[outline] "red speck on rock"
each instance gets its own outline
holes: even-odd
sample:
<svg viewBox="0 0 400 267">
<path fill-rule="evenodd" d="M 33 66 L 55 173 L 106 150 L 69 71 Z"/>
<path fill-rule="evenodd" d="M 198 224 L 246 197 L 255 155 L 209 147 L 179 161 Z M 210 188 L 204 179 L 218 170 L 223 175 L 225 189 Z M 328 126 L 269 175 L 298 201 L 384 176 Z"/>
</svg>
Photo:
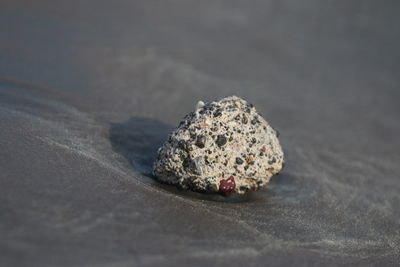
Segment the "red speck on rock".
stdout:
<svg viewBox="0 0 400 267">
<path fill-rule="evenodd" d="M 219 190 L 223 195 L 228 196 L 229 196 L 234 193 L 235 189 L 236 186 L 235 181 L 233 176 L 228 177 L 230 178 L 224 179 L 220 181 Z"/>
</svg>

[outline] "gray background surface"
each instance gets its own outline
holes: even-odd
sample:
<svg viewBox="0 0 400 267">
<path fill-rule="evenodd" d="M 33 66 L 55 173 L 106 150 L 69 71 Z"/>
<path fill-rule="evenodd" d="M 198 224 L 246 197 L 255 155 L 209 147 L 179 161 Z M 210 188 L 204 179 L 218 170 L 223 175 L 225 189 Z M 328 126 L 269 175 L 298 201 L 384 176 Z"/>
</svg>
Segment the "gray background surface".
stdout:
<svg viewBox="0 0 400 267">
<path fill-rule="evenodd" d="M 400 122 L 399 1 L 249 1 L 1 1 L 0 5 L 0 266 L 7 266 L 280 266 L 398 266 L 400 254 Z M 249 100 L 281 134 L 280 140 L 286 153 L 286 169 L 261 191 L 239 198 L 227 199 L 185 192 L 154 182 L 149 173 L 157 147 L 165 140 L 169 132 L 199 99 L 207 101 L 234 94 Z"/>
</svg>

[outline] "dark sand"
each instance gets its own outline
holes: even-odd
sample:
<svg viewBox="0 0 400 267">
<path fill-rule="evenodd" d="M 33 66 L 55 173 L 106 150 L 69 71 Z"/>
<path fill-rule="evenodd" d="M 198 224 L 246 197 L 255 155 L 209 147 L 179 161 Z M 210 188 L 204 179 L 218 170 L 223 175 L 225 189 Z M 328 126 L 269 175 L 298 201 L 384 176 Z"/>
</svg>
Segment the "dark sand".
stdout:
<svg viewBox="0 0 400 267">
<path fill-rule="evenodd" d="M 400 103 L 399 1 L 337 1 L 209 1 L 29 1 L 10 0 L 0 2 L 0 266 L 255 266 L 398 266 L 400 255 Z M 287 156 L 286 170 L 261 191 L 241 198 L 226 199 L 181 191 L 155 182 L 149 175 L 157 147 L 164 141 L 168 133 L 199 99 L 207 101 L 234 94 L 247 99 L 282 133 L 280 139 Z"/>
</svg>

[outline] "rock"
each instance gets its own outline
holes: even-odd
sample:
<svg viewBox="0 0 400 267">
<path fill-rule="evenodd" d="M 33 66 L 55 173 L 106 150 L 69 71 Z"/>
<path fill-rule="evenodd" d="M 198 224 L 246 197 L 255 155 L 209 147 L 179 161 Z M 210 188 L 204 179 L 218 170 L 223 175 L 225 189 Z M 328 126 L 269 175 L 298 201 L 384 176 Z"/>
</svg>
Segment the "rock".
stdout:
<svg viewBox="0 0 400 267">
<path fill-rule="evenodd" d="M 198 102 L 195 112 L 189 113 L 179 125 L 177 129 L 172 132 L 163 146 L 159 149 L 157 159 L 153 167 L 154 176 L 160 181 L 176 185 L 184 189 L 203 192 L 218 192 L 227 196 L 233 193 L 242 194 L 249 190 L 256 190 L 269 181 L 272 176 L 280 172 L 283 166 L 284 155 L 277 137 L 278 133 L 256 111 L 253 105 L 249 104 L 244 100 L 235 96 L 231 96 L 209 103 Z"/>
</svg>

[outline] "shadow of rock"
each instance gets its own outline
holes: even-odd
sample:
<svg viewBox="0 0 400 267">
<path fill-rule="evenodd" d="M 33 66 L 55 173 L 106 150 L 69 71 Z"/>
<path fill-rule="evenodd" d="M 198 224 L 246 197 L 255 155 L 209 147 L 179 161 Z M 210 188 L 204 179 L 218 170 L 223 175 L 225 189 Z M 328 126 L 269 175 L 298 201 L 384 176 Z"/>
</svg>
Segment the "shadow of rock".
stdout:
<svg viewBox="0 0 400 267">
<path fill-rule="evenodd" d="M 134 169 L 145 176 L 153 178 L 152 170 L 152 165 L 156 158 L 158 149 L 167 139 L 168 135 L 175 127 L 153 119 L 133 117 L 126 121 L 119 123 L 112 123 L 109 131 L 109 135 L 113 150 L 124 157 Z M 197 199 L 214 201 L 219 202 L 228 202 L 232 203 L 243 202 L 249 202 L 255 200 L 254 194 L 250 193 L 243 195 L 235 195 L 228 198 L 217 194 L 207 194 L 189 191 L 183 191 L 173 186 L 157 182 L 154 178 L 149 183 L 155 186 L 166 191 L 183 196 Z"/>
<path fill-rule="evenodd" d="M 147 176 L 152 176 L 152 165 L 156 157 L 157 151 L 166 139 L 169 133 L 173 130 L 172 126 L 164 123 L 157 120 L 146 118 L 133 117 L 126 121 L 121 123 L 112 123 L 109 132 L 110 140 L 114 151 L 125 157 L 135 170 Z"/>
</svg>

